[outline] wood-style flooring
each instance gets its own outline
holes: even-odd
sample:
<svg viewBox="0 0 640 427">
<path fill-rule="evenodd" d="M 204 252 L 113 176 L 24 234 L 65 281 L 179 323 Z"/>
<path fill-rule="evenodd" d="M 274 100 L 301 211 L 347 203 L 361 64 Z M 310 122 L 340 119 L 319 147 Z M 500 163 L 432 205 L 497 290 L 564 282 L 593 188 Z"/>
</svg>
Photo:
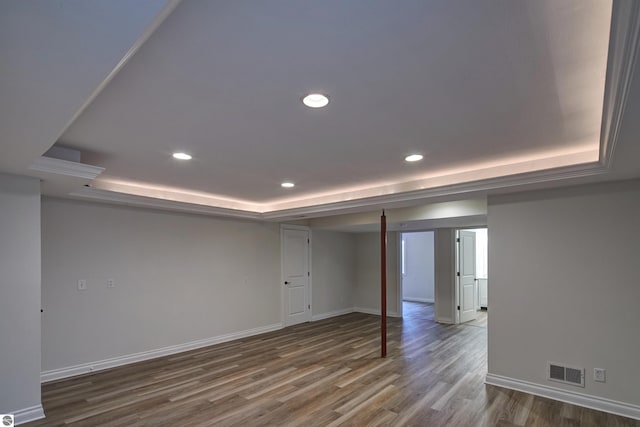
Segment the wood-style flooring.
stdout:
<svg viewBox="0 0 640 427">
<path fill-rule="evenodd" d="M 486 328 L 472 325 L 445 326 L 433 322 L 433 305 L 407 303 L 403 319 L 388 319 L 388 355 L 386 359 L 379 358 L 379 317 L 358 313 L 291 327 L 275 332 L 43 385 L 42 395 L 46 418 L 24 426 L 102 426 L 106 427 L 163 426 L 440 426 L 640 426 L 640 422 L 483 384 L 486 368 Z"/>
<path fill-rule="evenodd" d="M 487 327 L 488 317 L 488 312 L 485 310 L 480 310 L 478 311 L 477 312 L 477 316 L 475 320 L 466 323 L 465 325 L 468 325 L 482 327 L 486 328 Z"/>
</svg>

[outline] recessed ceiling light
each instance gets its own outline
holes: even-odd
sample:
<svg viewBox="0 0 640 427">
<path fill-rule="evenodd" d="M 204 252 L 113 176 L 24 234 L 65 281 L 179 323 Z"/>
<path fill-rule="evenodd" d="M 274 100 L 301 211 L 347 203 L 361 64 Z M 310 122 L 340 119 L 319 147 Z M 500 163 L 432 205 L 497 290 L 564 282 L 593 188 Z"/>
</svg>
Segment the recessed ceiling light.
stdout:
<svg viewBox="0 0 640 427">
<path fill-rule="evenodd" d="M 292 188 L 296 185 L 294 183 L 290 182 L 284 182 L 280 185 L 284 188 Z"/>
<path fill-rule="evenodd" d="M 181 152 L 177 152 L 172 155 L 175 159 L 184 160 L 188 160 L 192 159 L 192 156 L 188 154 Z"/>
<path fill-rule="evenodd" d="M 317 93 L 312 93 L 307 95 L 302 98 L 302 102 L 307 106 L 311 108 L 321 108 L 325 106 L 329 103 L 329 98 L 325 95 Z"/>
<path fill-rule="evenodd" d="M 412 154 L 405 157 L 405 161 L 410 162 L 414 162 L 419 161 L 423 159 L 423 155 L 417 154 Z"/>
</svg>

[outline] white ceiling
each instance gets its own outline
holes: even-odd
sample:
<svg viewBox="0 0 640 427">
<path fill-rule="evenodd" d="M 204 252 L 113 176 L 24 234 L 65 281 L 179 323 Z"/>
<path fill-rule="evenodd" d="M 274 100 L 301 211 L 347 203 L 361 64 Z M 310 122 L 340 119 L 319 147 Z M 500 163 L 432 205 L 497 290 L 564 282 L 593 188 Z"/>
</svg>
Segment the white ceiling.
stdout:
<svg viewBox="0 0 640 427">
<path fill-rule="evenodd" d="M 263 214 L 278 212 L 329 213 L 341 206 L 413 200 L 473 190 L 501 191 L 500 187 L 580 177 L 603 172 L 603 106 L 608 107 L 604 89 L 619 81 L 606 75 L 613 3 L 601 0 L 461 1 L 281 0 L 259 1 L 61 1 L 57 2 L 12 0 L 2 4 L 1 50 L 24 59 L 1 76 L 2 90 L 12 96 L 0 100 L 8 131 L 0 130 L 10 153 L 0 164 L 0 172 L 35 174 L 24 170 L 54 143 L 82 151 L 82 162 L 105 168 L 87 190 L 45 173 L 45 192 L 116 200 L 122 194 L 133 204 L 173 203 Z M 299 101 L 304 94 L 317 91 L 330 95 L 328 107 L 312 111 Z M 172 151 L 190 152 L 195 159 L 182 163 L 171 158 Z M 417 151 L 426 157 L 415 165 L 403 162 L 403 156 Z M 297 183 L 289 191 L 279 186 L 285 179 Z M 39 84 L 25 95 L 20 90 L 35 80 Z M 622 46 L 635 36 L 623 33 Z M 14 105 L 27 105 L 26 114 Z M 626 99 L 613 97 L 619 105 Z"/>
</svg>

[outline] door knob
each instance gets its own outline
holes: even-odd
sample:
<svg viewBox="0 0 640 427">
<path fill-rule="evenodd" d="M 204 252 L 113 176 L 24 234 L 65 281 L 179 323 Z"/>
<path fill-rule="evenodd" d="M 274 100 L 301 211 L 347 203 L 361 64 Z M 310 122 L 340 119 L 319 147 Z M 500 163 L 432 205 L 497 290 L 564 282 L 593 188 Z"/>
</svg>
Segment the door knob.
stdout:
<svg viewBox="0 0 640 427">
<path fill-rule="evenodd" d="M 286 285 L 290 284 L 290 282 L 286 281 L 283 283 Z"/>
</svg>

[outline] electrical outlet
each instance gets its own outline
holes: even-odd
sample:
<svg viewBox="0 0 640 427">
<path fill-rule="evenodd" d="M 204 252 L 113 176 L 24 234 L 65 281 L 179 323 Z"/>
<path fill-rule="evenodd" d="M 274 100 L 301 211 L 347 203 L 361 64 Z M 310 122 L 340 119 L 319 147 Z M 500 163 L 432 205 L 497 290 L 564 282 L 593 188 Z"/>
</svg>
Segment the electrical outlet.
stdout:
<svg viewBox="0 0 640 427">
<path fill-rule="evenodd" d="M 113 279 L 108 279 L 107 282 L 107 287 L 110 288 L 114 288 L 115 286 L 115 280 Z"/>
<path fill-rule="evenodd" d="M 87 285 L 86 280 L 78 280 L 78 290 L 85 290 L 87 289 Z"/>
<path fill-rule="evenodd" d="M 593 374 L 594 378 L 594 381 L 603 383 L 606 382 L 606 370 L 601 368 L 594 368 Z"/>
</svg>

